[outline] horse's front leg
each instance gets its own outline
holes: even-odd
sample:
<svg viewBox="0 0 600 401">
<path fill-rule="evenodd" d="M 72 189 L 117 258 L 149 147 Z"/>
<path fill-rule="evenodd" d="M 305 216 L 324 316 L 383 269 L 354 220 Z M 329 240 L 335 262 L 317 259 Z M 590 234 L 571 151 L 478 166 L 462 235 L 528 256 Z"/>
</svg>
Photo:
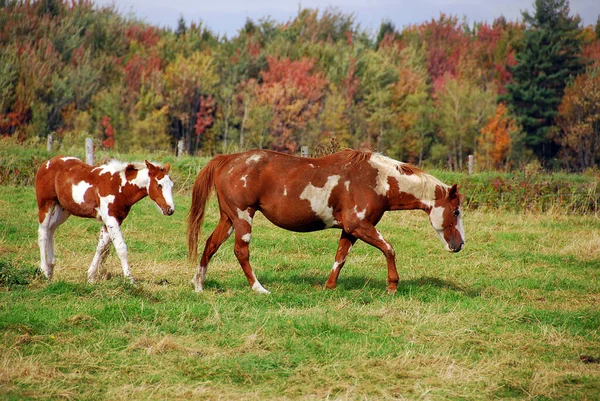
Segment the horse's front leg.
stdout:
<svg viewBox="0 0 600 401">
<path fill-rule="evenodd" d="M 129 279 L 132 284 L 136 282 L 135 281 L 131 274 L 130 267 L 128 261 L 128 249 L 123 237 L 122 233 L 120 229 L 120 222 L 113 217 L 109 217 L 105 223 L 111 240 L 112 241 L 118 256 L 121 262 L 123 273 L 125 278 Z"/>
<path fill-rule="evenodd" d="M 338 277 L 341 270 L 346 260 L 348 253 L 357 239 L 356 237 L 343 231 L 342 232 L 341 237 L 339 243 L 336 254 L 334 263 L 329 277 L 325 285 L 326 288 L 331 289 L 336 287 Z"/>
<path fill-rule="evenodd" d="M 99 266 L 105 258 L 108 252 L 107 244 L 108 245 L 111 238 L 106 225 L 101 230 L 98 244 L 97 249 L 92 262 L 88 270 L 88 282 L 93 283 Z"/>
<path fill-rule="evenodd" d="M 395 252 L 392 246 L 370 222 L 363 220 L 359 226 L 352 232 L 352 234 L 369 244 L 377 248 L 383 252 L 387 261 L 388 273 L 388 279 L 387 277 L 388 284 L 387 291 L 391 294 L 396 292 L 399 279 L 396 267 L 395 258 Z"/>
</svg>

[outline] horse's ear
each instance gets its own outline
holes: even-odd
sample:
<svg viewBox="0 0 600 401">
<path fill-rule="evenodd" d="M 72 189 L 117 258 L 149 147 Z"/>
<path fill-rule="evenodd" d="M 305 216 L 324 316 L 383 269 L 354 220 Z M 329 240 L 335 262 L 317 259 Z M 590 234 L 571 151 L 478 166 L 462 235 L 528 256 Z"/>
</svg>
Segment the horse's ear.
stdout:
<svg viewBox="0 0 600 401">
<path fill-rule="evenodd" d="M 155 168 L 155 166 L 151 163 L 149 161 L 145 160 L 146 168 L 147 166 L 148 170 L 156 169 Z"/>
<path fill-rule="evenodd" d="M 456 198 L 458 195 L 458 191 L 460 187 L 458 184 L 455 184 L 450 188 L 449 193 L 449 198 L 452 199 Z"/>
<path fill-rule="evenodd" d="M 166 174 L 168 174 L 170 170 L 171 165 L 170 164 L 168 161 L 165 166 L 163 168 Z"/>
</svg>

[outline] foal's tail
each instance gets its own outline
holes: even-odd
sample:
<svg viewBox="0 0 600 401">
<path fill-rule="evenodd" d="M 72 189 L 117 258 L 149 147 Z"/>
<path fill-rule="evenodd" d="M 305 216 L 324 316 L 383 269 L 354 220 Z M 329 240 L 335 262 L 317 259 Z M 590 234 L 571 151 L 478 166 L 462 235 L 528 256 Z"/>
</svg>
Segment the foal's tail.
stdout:
<svg viewBox="0 0 600 401">
<path fill-rule="evenodd" d="M 224 163 L 225 157 L 219 156 L 212 159 L 199 173 L 193 186 L 192 195 L 192 201 L 187 218 L 188 224 L 187 230 L 188 248 L 188 256 L 189 260 L 195 263 L 198 255 L 198 239 L 201 232 L 205 213 L 205 207 L 208 199 L 215 185 L 215 169 Z"/>
</svg>

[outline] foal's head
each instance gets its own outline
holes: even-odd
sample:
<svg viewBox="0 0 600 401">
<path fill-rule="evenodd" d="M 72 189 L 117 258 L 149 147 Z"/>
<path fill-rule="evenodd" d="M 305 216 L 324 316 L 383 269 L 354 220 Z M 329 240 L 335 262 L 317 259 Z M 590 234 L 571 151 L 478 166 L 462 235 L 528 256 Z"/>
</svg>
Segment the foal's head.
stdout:
<svg viewBox="0 0 600 401">
<path fill-rule="evenodd" d="M 163 167 L 153 165 L 152 163 L 145 161 L 148 171 L 149 180 L 148 189 L 148 195 L 155 203 L 164 215 L 173 215 L 175 208 L 172 193 L 173 182 L 171 180 L 168 174 L 171 165 L 168 163 Z"/>
<path fill-rule="evenodd" d="M 445 245 L 447 250 L 451 252 L 457 252 L 461 250 L 464 244 L 465 239 L 460 204 L 461 198 L 458 192 L 458 187 L 456 184 L 449 188 L 443 188 L 438 186 L 436 190 L 436 197 L 434 205 L 429 212 L 429 217 L 431 224 L 442 241 Z"/>
</svg>

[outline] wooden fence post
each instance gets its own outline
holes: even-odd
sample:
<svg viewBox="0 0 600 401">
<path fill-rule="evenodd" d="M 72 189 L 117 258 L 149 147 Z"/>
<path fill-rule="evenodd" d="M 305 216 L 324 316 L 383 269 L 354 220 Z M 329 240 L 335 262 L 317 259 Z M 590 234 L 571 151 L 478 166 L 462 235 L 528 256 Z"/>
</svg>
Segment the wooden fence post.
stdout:
<svg viewBox="0 0 600 401">
<path fill-rule="evenodd" d="M 53 140 L 54 138 L 52 133 L 50 133 L 47 138 L 47 148 L 48 152 L 52 152 L 53 150 Z"/>
<path fill-rule="evenodd" d="M 91 138 L 86 138 L 85 143 L 86 163 L 89 165 L 93 166 L 94 164 L 94 146 L 93 139 Z"/>
<path fill-rule="evenodd" d="M 468 167 L 468 173 L 470 176 L 473 172 L 474 162 L 474 156 L 472 155 L 468 155 L 468 159 L 467 163 Z"/>
</svg>

